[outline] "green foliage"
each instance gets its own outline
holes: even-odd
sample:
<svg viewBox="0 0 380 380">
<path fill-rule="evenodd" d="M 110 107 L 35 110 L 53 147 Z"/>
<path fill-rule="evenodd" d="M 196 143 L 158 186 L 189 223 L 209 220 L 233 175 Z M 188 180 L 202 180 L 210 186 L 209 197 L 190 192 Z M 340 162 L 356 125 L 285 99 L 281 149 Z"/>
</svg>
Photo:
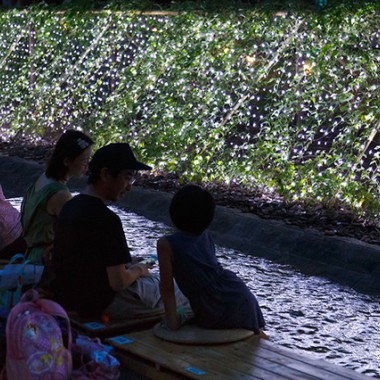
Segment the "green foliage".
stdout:
<svg viewBox="0 0 380 380">
<path fill-rule="evenodd" d="M 302 11 L 264 2 L 261 7 L 244 6 L 206 9 L 204 2 L 184 2 L 179 13 L 168 13 L 149 2 L 116 2 L 88 10 L 82 1 L 63 11 L 42 5 L 25 10 L 0 12 L 0 108 L 2 135 L 11 138 L 25 136 L 37 140 L 56 135 L 66 128 L 80 128 L 93 136 L 99 146 L 112 141 L 130 141 L 141 157 L 159 169 L 177 173 L 185 180 L 235 182 L 251 187 L 263 187 L 279 193 L 288 200 L 302 200 L 332 203 L 338 199 L 364 214 L 377 217 L 380 210 L 379 193 L 380 161 L 379 18 L 380 6 L 374 3 L 328 6 L 320 11 Z"/>
</svg>

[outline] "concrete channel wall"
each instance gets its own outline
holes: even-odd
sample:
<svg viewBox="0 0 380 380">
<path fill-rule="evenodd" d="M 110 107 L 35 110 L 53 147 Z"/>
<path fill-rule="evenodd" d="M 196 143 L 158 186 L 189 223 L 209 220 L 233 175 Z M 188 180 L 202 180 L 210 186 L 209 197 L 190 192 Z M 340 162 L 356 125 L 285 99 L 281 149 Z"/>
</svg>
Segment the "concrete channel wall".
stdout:
<svg viewBox="0 0 380 380">
<path fill-rule="evenodd" d="M 322 232 L 287 225 L 280 221 L 262 219 L 255 215 L 243 213 L 237 210 L 218 206 L 215 219 L 211 226 L 211 230 L 217 244 L 242 251 L 248 254 L 269 259 L 279 263 L 291 265 L 306 274 L 321 276 L 342 284 L 351 286 L 360 292 L 376 295 L 380 294 L 380 246 L 363 243 L 354 239 L 330 236 L 326 236 Z M 43 165 L 15 157 L 0 156 L 0 182 L 7 198 L 22 197 L 28 186 L 44 169 Z M 172 194 L 136 187 L 122 200 L 117 205 L 152 220 L 170 224 L 168 209 Z M 85 178 L 76 178 L 69 181 L 69 186 L 72 191 L 80 191 L 85 185 Z"/>
</svg>

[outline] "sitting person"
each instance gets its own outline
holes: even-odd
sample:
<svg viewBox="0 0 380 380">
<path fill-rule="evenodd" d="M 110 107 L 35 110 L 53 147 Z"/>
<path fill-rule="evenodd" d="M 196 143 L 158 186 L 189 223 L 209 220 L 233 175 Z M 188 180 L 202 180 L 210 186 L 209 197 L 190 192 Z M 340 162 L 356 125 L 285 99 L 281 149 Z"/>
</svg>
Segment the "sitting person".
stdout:
<svg viewBox="0 0 380 380">
<path fill-rule="evenodd" d="M 6 200 L 3 191 L 1 184 L 0 186 L 0 259 L 9 260 L 15 254 L 20 253 L 24 254 L 26 250 L 26 245 L 25 241 L 22 236 L 22 228 L 20 214 L 18 210 L 12 206 L 10 202 Z"/>
<path fill-rule="evenodd" d="M 119 201 L 131 188 L 138 170 L 151 170 L 149 166 L 137 161 L 129 145 L 125 143 L 115 143 L 103 147 L 96 151 L 89 165 L 89 173 L 88 184 L 84 191 L 65 204 L 57 220 L 55 234 L 53 260 L 56 278 L 54 290 L 57 300 L 66 308 L 86 317 L 98 318 L 105 314 L 111 319 L 126 319 L 163 314 L 163 307 L 159 290 L 159 276 L 149 274 L 150 264 L 133 262 L 127 243 L 120 218 L 107 207 L 107 203 Z M 188 304 L 187 299 L 178 293 L 178 304 Z"/>
<path fill-rule="evenodd" d="M 207 229 L 214 217 L 215 203 L 210 193 L 195 185 L 188 185 L 179 190 L 174 196 L 170 206 L 170 214 L 173 225 L 179 230 L 173 234 L 160 238 L 157 244 L 161 284 L 161 293 L 165 309 L 167 327 L 174 330 L 180 328 L 180 321 L 176 312 L 177 307 L 173 289 L 173 278 L 177 281 L 179 288 L 188 299 L 194 314 L 194 322 L 201 327 L 212 329 L 244 328 L 266 337 L 262 330 L 265 324 L 261 310 L 255 297 L 241 279 L 233 272 L 223 268 L 216 258 L 214 243 Z"/>
<path fill-rule="evenodd" d="M 85 173 L 88 167 L 88 162 L 92 153 L 93 140 L 80 131 L 68 130 L 58 140 L 48 164 L 45 172 L 30 186 L 25 195 L 21 207 L 21 218 L 23 229 L 23 235 L 27 245 L 27 257 L 32 263 L 41 264 L 47 264 L 54 237 L 54 222 L 62 207 L 72 196 L 66 184 L 69 179 L 73 176 L 79 176 Z"/>
</svg>

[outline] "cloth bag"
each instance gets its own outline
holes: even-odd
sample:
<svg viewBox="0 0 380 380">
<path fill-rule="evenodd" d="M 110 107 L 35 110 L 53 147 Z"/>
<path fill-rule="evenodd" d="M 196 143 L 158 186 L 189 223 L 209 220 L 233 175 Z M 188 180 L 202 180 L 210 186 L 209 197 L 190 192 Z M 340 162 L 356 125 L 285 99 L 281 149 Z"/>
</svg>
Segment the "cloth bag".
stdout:
<svg viewBox="0 0 380 380">
<path fill-rule="evenodd" d="M 92 339 L 83 335 L 78 335 L 72 347 L 72 351 L 73 365 L 74 367 L 71 378 L 74 380 L 88 380 L 92 379 L 97 380 L 117 380 L 120 375 L 120 363 L 115 357 L 110 354 L 112 347 L 102 344 L 99 338 L 94 338 Z"/>
<path fill-rule="evenodd" d="M 0 307 L 10 310 L 13 306 L 19 302 L 24 286 L 32 286 L 37 284 L 41 277 L 44 267 L 43 265 L 36 265 L 32 264 L 21 254 L 16 254 L 11 259 L 0 271 Z"/>
</svg>

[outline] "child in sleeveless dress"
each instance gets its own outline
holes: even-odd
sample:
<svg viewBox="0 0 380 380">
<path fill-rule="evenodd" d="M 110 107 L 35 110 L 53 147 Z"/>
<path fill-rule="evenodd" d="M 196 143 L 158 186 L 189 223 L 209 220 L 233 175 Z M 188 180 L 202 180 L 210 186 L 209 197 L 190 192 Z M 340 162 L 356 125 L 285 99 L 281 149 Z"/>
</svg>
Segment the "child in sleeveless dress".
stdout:
<svg viewBox="0 0 380 380">
<path fill-rule="evenodd" d="M 256 298 L 242 280 L 233 272 L 225 268 L 218 262 L 215 252 L 215 245 L 207 229 L 214 217 L 215 205 L 214 199 L 209 192 L 195 185 L 188 185 L 179 190 L 173 197 L 170 207 L 170 214 L 173 225 L 177 228 L 177 232 L 159 239 L 157 246 L 161 280 L 160 284 L 162 299 L 164 304 L 167 327 L 174 330 L 179 328 L 181 324 L 174 295 L 174 279 L 185 296 L 189 299 L 194 315 L 195 322 L 202 327 L 212 329 L 244 328 L 266 337 L 262 330 L 265 324 L 262 313 Z"/>
</svg>

